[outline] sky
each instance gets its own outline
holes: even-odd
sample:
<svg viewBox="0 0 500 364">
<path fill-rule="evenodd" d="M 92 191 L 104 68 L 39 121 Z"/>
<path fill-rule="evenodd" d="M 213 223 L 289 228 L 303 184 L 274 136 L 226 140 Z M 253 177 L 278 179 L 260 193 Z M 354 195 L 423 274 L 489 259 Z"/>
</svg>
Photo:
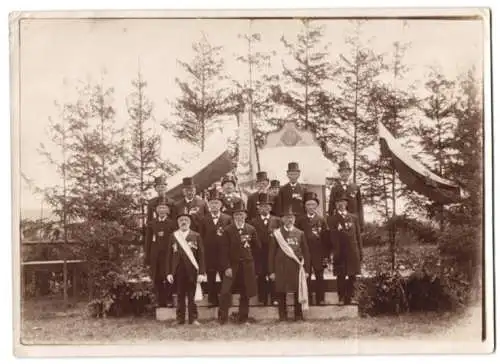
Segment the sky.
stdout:
<svg viewBox="0 0 500 364">
<path fill-rule="evenodd" d="M 246 68 L 235 57 L 245 53 L 247 44 L 237 36 L 250 31 L 261 33 L 262 39 L 258 49 L 264 52 L 273 51 L 277 52 L 268 71 L 280 73 L 281 63 L 290 61 L 280 40 L 281 36 L 292 42 L 301 26 L 300 20 L 263 20 L 227 19 L 220 20 L 192 19 L 185 20 L 161 19 L 70 20 L 34 19 L 21 21 L 20 66 L 21 78 L 20 111 L 21 172 L 31 179 L 41 188 L 59 183 L 58 176 L 37 151 L 40 143 L 49 144 L 47 133 L 50 117 L 57 118 L 57 110 L 54 105 L 55 100 L 60 103 L 75 100 L 75 84 L 86 79 L 98 80 L 102 77 L 105 84 L 115 88 L 116 119 L 121 123 L 127 122 L 125 102 L 127 96 L 132 90 L 131 81 L 140 69 L 144 79 L 148 82 L 147 93 L 154 105 L 154 113 L 158 129 L 162 134 L 162 155 L 178 162 L 184 153 L 194 152 L 192 148 L 174 138 L 159 126 L 159 122 L 171 117 L 171 109 L 167 101 L 173 101 L 180 93 L 174 79 L 184 77 L 184 72 L 177 60 L 189 61 L 193 57 L 192 44 L 204 32 L 212 44 L 221 46 L 227 73 L 234 79 L 243 81 L 247 74 Z M 405 27 L 402 20 L 368 20 L 365 24 L 363 34 L 375 52 L 389 52 L 394 41 L 410 42 L 411 46 L 406 53 L 405 62 L 410 70 L 400 87 L 414 83 L 421 90 L 429 66 L 437 66 L 452 79 L 474 65 L 480 69 L 483 61 L 483 25 L 480 20 L 408 20 Z M 324 40 L 330 44 L 330 57 L 332 64 L 338 60 L 338 55 L 347 51 L 345 37 L 353 27 L 347 20 L 324 20 L 316 22 L 325 26 Z M 21 209 L 39 209 L 41 198 L 33 194 L 24 182 L 21 187 Z M 227 134 L 233 133 L 230 128 L 225 128 Z"/>
</svg>

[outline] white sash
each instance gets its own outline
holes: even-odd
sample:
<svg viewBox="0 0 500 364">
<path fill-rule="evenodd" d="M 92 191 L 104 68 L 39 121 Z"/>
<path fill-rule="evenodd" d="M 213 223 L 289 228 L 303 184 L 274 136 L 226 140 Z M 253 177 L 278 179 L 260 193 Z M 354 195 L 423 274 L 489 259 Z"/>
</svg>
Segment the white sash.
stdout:
<svg viewBox="0 0 500 364">
<path fill-rule="evenodd" d="M 179 244 L 182 248 L 190 261 L 195 268 L 198 276 L 199 271 L 199 267 L 197 262 L 192 251 L 187 242 L 183 236 L 180 230 L 175 230 L 174 235 L 177 240 Z M 201 288 L 201 284 L 197 281 L 196 289 L 195 294 L 194 300 L 197 301 L 201 301 L 203 298 L 202 290 Z"/>
<path fill-rule="evenodd" d="M 299 260 L 297 256 L 289 245 L 285 240 L 279 229 L 274 230 L 274 235 L 281 249 L 288 257 L 292 259 L 299 264 L 299 273 L 298 280 L 299 278 L 298 287 L 298 299 L 302 306 L 302 310 L 308 310 L 309 307 L 308 302 L 308 294 L 307 279 L 305 275 L 304 262 Z"/>
</svg>

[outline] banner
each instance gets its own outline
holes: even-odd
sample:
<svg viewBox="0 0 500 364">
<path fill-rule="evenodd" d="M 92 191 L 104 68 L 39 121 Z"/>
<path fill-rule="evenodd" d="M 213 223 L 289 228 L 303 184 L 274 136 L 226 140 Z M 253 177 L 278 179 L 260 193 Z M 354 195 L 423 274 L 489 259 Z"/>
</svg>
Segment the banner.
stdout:
<svg viewBox="0 0 500 364">
<path fill-rule="evenodd" d="M 381 153 L 383 157 L 387 157 L 391 159 L 401 181 L 413 190 L 427 197 L 431 200 L 441 204 L 446 204 L 455 203 L 460 201 L 462 192 L 459 186 L 455 183 L 445 179 L 433 173 L 409 154 L 380 121 L 378 124 Z"/>
<path fill-rule="evenodd" d="M 240 123 L 238 133 L 238 158 L 236 172 L 236 176 L 238 180 L 239 187 L 245 190 L 252 188 L 252 184 L 255 179 L 255 175 L 257 171 L 257 155 L 254 141 L 252 124 L 249 106 L 246 104 L 244 111 L 240 116 Z"/>
</svg>

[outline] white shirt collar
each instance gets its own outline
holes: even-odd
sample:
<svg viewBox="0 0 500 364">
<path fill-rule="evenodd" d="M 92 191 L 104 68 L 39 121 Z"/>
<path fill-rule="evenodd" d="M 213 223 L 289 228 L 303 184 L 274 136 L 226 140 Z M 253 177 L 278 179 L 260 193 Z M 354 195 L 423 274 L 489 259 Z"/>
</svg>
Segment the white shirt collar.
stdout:
<svg viewBox="0 0 500 364">
<path fill-rule="evenodd" d="M 288 228 L 285 226 L 283 226 L 284 230 L 288 232 L 290 232 L 294 230 L 294 226 L 293 225 L 289 228 Z"/>
<path fill-rule="evenodd" d="M 244 228 L 244 224 L 240 226 L 239 225 L 235 223 L 237 229 L 240 230 Z"/>
<path fill-rule="evenodd" d="M 194 200 L 194 196 L 192 199 L 188 200 L 186 196 L 185 198 L 185 202 L 188 203 L 190 203 Z"/>
<path fill-rule="evenodd" d="M 158 217 L 158 221 L 162 222 L 167 220 L 167 216 L 163 216 L 165 217 Z"/>
<path fill-rule="evenodd" d="M 269 219 L 270 218 L 270 214 L 266 215 L 261 215 L 261 218 L 264 219 Z"/>
<path fill-rule="evenodd" d="M 296 187 L 298 184 L 298 182 L 293 183 L 289 182 L 289 183 L 291 187 Z"/>
<path fill-rule="evenodd" d="M 183 236 L 185 239 L 189 233 L 189 228 L 187 231 L 183 231 L 179 229 L 181 236 Z"/>
<path fill-rule="evenodd" d="M 216 214 L 211 213 L 212 220 L 213 219 L 219 219 L 220 217 L 220 212 L 219 212 Z"/>
</svg>

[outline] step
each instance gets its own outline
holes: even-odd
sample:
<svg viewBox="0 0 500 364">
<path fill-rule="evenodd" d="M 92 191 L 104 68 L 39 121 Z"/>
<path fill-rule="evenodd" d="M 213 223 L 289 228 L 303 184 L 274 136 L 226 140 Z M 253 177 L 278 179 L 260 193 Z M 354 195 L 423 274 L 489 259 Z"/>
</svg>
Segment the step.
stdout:
<svg viewBox="0 0 500 364">
<path fill-rule="evenodd" d="M 304 318 L 314 320 L 336 320 L 348 318 L 354 318 L 358 317 L 358 309 L 357 305 L 327 305 L 323 306 L 312 306 L 307 310 L 303 312 Z M 259 307 L 251 307 L 250 309 L 249 316 L 257 321 L 263 321 L 278 320 L 278 308 L 274 306 L 261 306 Z M 176 321 L 176 308 L 156 308 L 156 320 L 161 321 Z M 218 314 L 218 308 L 198 307 L 198 319 L 202 321 L 211 320 L 217 320 Z M 293 318 L 293 306 L 288 306 L 287 312 L 289 318 Z M 238 312 L 238 308 L 233 306 L 229 309 L 229 314 L 236 313 Z"/>
</svg>

